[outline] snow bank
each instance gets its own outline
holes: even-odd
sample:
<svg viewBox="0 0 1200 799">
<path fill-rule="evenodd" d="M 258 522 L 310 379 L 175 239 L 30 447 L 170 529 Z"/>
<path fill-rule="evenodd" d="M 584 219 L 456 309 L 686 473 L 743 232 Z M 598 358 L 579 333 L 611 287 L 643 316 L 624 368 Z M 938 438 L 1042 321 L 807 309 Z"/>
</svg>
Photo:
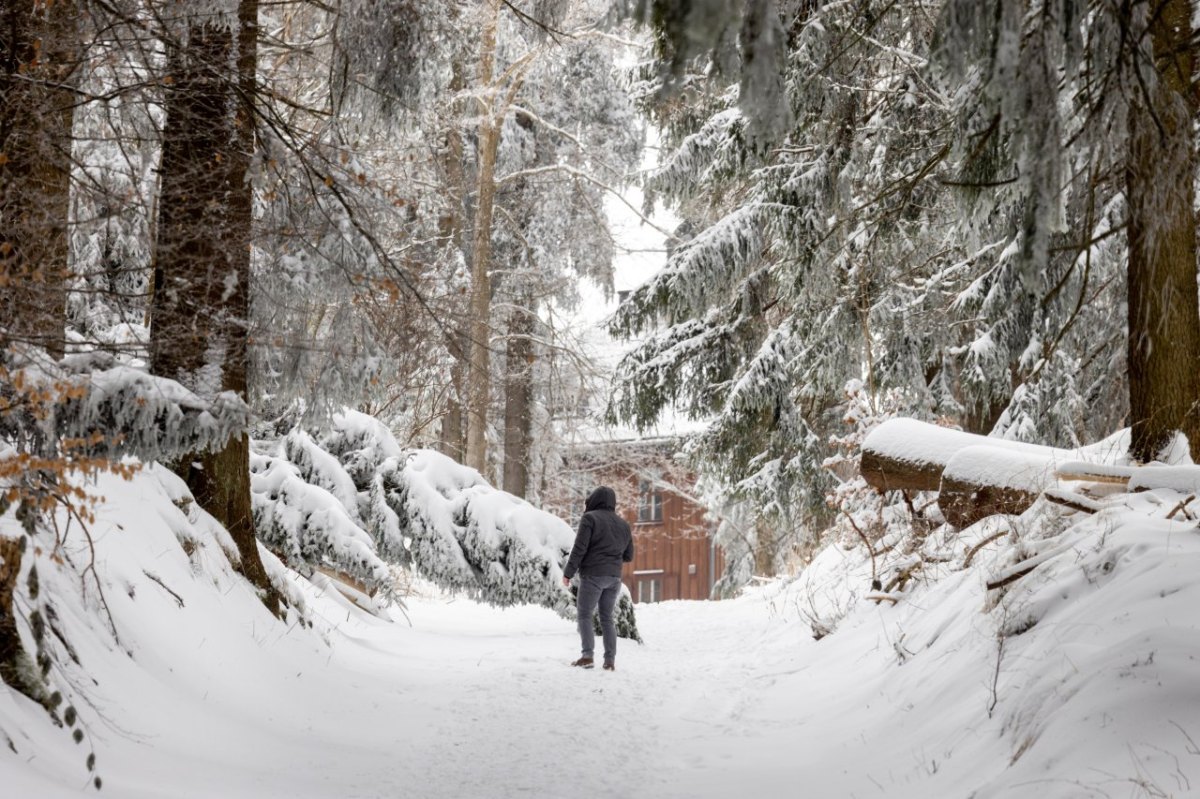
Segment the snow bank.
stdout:
<svg viewBox="0 0 1200 799">
<path fill-rule="evenodd" d="M 0 780 L 6 796 L 37 797 L 77 793 L 97 776 L 119 771 L 125 777 L 104 784 L 106 794 L 124 796 L 143 765 L 144 721 L 154 717 L 156 727 L 176 713 L 177 736 L 184 740 L 213 687 L 212 704 L 246 711 L 271 693 L 264 677 L 279 678 L 279 667 L 297 647 L 310 651 L 324 646 L 309 628 L 311 590 L 303 589 L 269 552 L 260 550 L 270 577 L 288 603 L 286 620 L 275 619 L 230 562 L 237 550 L 225 529 L 194 503 L 181 479 L 160 465 L 146 465 L 129 481 L 104 473 L 90 489 L 103 498 L 96 507 L 95 521 L 86 529 L 60 512 L 56 526 L 43 528 L 27 540 L 15 604 L 24 651 L 40 662 L 40 676 L 63 727 L 57 729 L 44 708 L 9 688 L 0 686 Z M 26 534 L 11 512 L 0 516 L 0 536 L 14 538 Z M 267 654 L 263 643 L 291 638 L 276 651 Z"/>
<path fill-rule="evenodd" d="M 946 528 L 880 543 L 875 554 L 884 582 L 900 577 L 885 603 L 870 589 L 871 561 L 864 547 L 828 546 L 771 604 L 791 607 L 796 617 L 823 635 L 806 661 L 856 665 L 841 676 L 820 667 L 806 674 L 805 695 L 831 692 L 847 697 L 846 712 L 854 714 L 838 728 L 861 741 L 836 748 L 855 750 L 861 757 L 856 773 L 833 773 L 847 761 L 836 757 L 812 766 L 829 769 L 809 785 L 818 795 L 867 795 L 882 788 L 891 796 L 1054 797 L 1108 796 L 1111 789 L 1147 796 L 1184 796 L 1200 776 L 1200 691 L 1193 676 L 1200 647 L 1200 622 L 1193 611 L 1200 599 L 1200 536 L 1194 523 L 1164 518 L 1185 493 L 1159 487 L 1151 492 L 1111 496 L 1091 514 L 1074 514 L 1041 502 L 1012 520 L 994 516 L 957 533 Z M 1017 473 L 1009 484 L 1030 487 L 1026 473 Z M 1035 468 L 1035 484 L 1046 474 Z"/>
</svg>

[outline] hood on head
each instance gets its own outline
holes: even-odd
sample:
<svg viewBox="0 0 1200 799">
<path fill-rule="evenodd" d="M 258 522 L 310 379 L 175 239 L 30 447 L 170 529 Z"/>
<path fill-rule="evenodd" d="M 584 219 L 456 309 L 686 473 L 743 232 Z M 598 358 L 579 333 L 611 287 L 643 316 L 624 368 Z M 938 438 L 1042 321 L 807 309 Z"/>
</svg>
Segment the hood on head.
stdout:
<svg viewBox="0 0 1200 799">
<path fill-rule="evenodd" d="M 587 498 L 585 506 L 585 511 L 602 510 L 606 510 L 615 511 L 616 497 L 613 489 L 606 486 L 600 486 L 593 491 Z"/>
</svg>

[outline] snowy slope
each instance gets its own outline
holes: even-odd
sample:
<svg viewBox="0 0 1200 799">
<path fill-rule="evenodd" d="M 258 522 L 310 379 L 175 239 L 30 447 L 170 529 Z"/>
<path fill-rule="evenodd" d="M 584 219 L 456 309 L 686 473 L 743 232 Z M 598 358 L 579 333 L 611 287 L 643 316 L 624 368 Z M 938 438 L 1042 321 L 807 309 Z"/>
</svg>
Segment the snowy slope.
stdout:
<svg viewBox="0 0 1200 799">
<path fill-rule="evenodd" d="M 965 552 L 1007 523 L 991 519 L 954 537 L 938 530 L 920 544 L 926 565 L 892 605 L 868 601 L 870 565 L 863 550 L 828 547 L 798 580 L 765 586 L 734 602 L 642 605 L 638 621 L 649 645 L 621 643 L 616 674 L 568 668 L 578 643 L 572 625 L 545 608 L 494 609 L 440 594 L 408 599 L 411 624 L 371 618 L 299 581 L 315 621 L 312 629 L 273 620 L 219 555 L 220 532 L 194 510 L 191 521 L 171 500 L 178 487 L 170 474 L 154 468 L 129 483 L 105 479 L 98 488 L 109 498 L 94 526 L 98 570 L 120 643 L 106 629 L 93 587 L 43 573 L 83 666 L 65 672 L 87 736 L 78 746 L 28 700 L 0 689 L 0 726 L 18 751 L 0 745 L 0 796 L 52 798 L 78 796 L 89 780 L 83 758 L 94 748 L 105 795 L 125 799 L 223 797 L 720 797 L 737 795 L 839 797 L 977 797 L 1187 796 L 1200 794 L 1200 631 L 1200 535 L 1193 521 L 1163 519 L 1180 498 L 1168 490 L 1111 498 L 1112 509 L 1068 523 L 1040 505 L 1011 526 L 1019 533 L 984 545 L 964 569 Z M 999 595 L 984 583 L 1041 552 L 1042 564 Z M 835 629 L 818 642 L 809 633 L 813 616 Z M 190 559 L 178 544 L 181 535 L 201 544 Z"/>
</svg>

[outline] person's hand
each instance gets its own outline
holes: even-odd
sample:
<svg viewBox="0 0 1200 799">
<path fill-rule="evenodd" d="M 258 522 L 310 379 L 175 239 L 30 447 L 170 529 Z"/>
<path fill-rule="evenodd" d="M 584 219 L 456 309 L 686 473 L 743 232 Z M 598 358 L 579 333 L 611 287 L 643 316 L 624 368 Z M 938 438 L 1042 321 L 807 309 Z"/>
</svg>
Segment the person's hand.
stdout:
<svg viewBox="0 0 1200 799">
<path fill-rule="evenodd" d="M 570 585 L 570 578 L 569 578 L 565 576 L 562 579 L 562 583 L 564 587 L 569 587 Z"/>
</svg>

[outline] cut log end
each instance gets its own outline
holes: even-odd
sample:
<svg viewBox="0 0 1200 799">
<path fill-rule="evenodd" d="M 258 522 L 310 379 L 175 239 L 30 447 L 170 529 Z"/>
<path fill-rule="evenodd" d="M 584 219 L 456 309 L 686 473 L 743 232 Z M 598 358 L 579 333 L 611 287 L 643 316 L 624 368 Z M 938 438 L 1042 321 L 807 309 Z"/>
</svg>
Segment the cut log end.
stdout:
<svg viewBox="0 0 1200 799">
<path fill-rule="evenodd" d="M 938 503 L 944 517 L 949 524 L 961 529 L 992 515 L 1017 515 L 1028 509 L 1038 497 L 1038 493 L 1015 488 L 989 485 L 943 476 Z"/>
</svg>

